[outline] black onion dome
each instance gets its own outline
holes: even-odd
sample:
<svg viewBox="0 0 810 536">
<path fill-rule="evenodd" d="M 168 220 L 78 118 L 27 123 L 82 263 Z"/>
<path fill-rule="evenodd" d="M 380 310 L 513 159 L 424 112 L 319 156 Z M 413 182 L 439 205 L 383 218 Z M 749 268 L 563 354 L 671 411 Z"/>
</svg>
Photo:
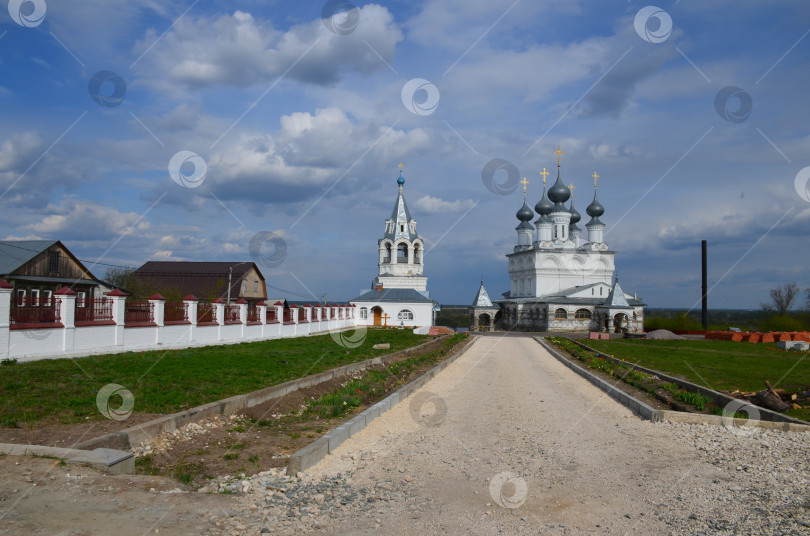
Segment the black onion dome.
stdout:
<svg viewBox="0 0 810 536">
<path fill-rule="evenodd" d="M 545 188 L 544 186 L 543 195 L 541 199 L 535 206 L 535 212 L 542 216 L 546 216 L 550 214 L 554 210 L 554 206 L 549 200 L 546 194 Z"/>
<path fill-rule="evenodd" d="M 525 198 L 523 205 L 519 211 L 516 214 L 517 219 L 523 222 L 528 222 L 534 217 L 534 213 L 531 209 L 526 203 Z"/>
<path fill-rule="evenodd" d="M 570 198 L 571 192 L 562 182 L 558 171 L 558 176 L 556 181 L 549 191 L 548 196 L 551 201 L 556 204 L 561 204 L 566 202 Z"/>
<path fill-rule="evenodd" d="M 597 218 L 603 215 L 605 211 L 604 207 L 598 200 L 595 193 L 593 202 L 588 206 L 586 210 L 587 214 L 593 218 Z"/>
</svg>

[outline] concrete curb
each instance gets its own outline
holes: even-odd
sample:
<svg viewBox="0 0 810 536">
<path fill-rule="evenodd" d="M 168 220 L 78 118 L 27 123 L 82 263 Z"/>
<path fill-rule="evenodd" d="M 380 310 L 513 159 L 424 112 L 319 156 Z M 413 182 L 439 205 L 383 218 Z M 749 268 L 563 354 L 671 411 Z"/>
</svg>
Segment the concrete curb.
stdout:
<svg viewBox="0 0 810 536">
<path fill-rule="evenodd" d="M 303 388 L 309 387 L 377 365 L 384 364 L 401 356 L 406 355 L 430 345 L 439 345 L 447 336 L 442 336 L 413 347 L 358 362 L 345 365 L 319 373 L 265 388 L 249 393 L 235 396 L 165 416 L 119 431 L 106 434 L 77 444 L 74 448 L 87 450 L 98 447 L 113 447 L 128 450 L 134 446 L 161 433 L 174 431 L 190 423 L 215 415 L 230 415 L 242 409 L 253 407 Z"/>
<path fill-rule="evenodd" d="M 699 414 L 667 410 L 657 410 L 612 385 L 608 382 L 584 369 L 572 363 L 538 337 L 533 338 L 539 343 L 560 362 L 605 392 L 617 401 L 641 417 L 653 422 L 664 421 L 689 424 L 706 424 L 743 429 L 752 427 L 748 419 L 738 419 L 724 418 L 718 415 Z M 755 423 L 757 428 L 796 432 L 810 432 L 810 426 L 792 418 L 794 422 L 759 420 Z M 606 356 L 616 362 L 632 366 L 636 370 L 655 375 L 666 380 L 691 388 L 694 384 L 668 376 L 659 372 Z M 710 391 L 716 395 L 735 400 L 715 391 L 708 390 L 701 386 L 695 386 L 700 388 L 701 392 Z M 761 413 L 769 410 L 757 407 Z M 587 348 L 600 355 L 604 355 L 588 347 Z M 791 418 L 775 414 L 787 419 Z"/>
<path fill-rule="evenodd" d="M 29 455 L 58 458 L 68 463 L 87 465 L 112 474 L 134 474 L 134 457 L 132 453 L 118 450 L 103 448 L 98 448 L 91 451 L 76 449 L 43 446 L 0 443 L 0 452 L 8 455 L 23 456 Z"/>
<path fill-rule="evenodd" d="M 296 452 L 288 459 L 287 474 L 292 475 L 305 471 L 316 464 L 333 451 L 346 440 L 366 427 L 374 420 L 404 400 L 466 352 L 475 341 L 476 337 L 469 337 L 470 339 L 462 348 L 427 372 L 333 430 Z"/>
</svg>

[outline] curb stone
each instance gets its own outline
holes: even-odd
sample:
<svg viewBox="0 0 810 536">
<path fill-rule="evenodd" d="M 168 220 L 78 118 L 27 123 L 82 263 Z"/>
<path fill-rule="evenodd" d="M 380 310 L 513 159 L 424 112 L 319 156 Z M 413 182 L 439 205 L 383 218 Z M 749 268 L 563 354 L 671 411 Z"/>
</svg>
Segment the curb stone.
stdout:
<svg viewBox="0 0 810 536">
<path fill-rule="evenodd" d="M 332 452 L 347 439 L 368 426 L 372 421 L 403 401 L 467 351 L 477 338 L 471 336 L 469 341 L 458 351 L 419 377 L 399 389 L 381 401 L 373 405 L 340 426 L 296 452 L 289 459 L 287 469 L 287 475 L 295 475 L 308 469 Z M 334 433 L 343 428 L 338 435 Z M 337 438 L 341 438 L 339 443 Z"/>
<path fill-rule="evenodd" d="M 111 474 L 133 474 L 135 469 L 134 460 L 134 455 L 130 452 L 104 448 L 97 448 L 91 451 L 78 449 L 43 446 L 0 443 L 0 452 L 8 455 L 23 456 L 29 455 L 54 457 L 63 460 L 67 463 L 87 465 Z"/>
</svg>

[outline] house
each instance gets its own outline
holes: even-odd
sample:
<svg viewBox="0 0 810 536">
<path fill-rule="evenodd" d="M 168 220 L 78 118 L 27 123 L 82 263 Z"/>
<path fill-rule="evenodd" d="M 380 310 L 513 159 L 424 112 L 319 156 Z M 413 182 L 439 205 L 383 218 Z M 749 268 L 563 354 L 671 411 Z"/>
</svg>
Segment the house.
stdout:
<svg viewBox="0 0 810 536">
<path fill-rule="evenodd" d="M 113 290 L 97 278 L 59 241 L 47 240 L 13 240 L 0 242 L 0 277 L 14 286 L 13 295 L 17 304 L 21 305 L 26 303 L 35 306 L 49 303 L 55 291 L 66 286 L 77 292 L 77 305 L 81 306 L 89 299 L 102 297 L 104 293 Z"/>
<path fill-rule="evenodd" d="M 143 294 L 148 295 L 157 292 L 169 298 L 178 300 L 190 294 L 202 300 L 209 301 L 219 299 L 235 301 L 241 298 L 250 303 L 264 301 L 267 297 L 265 279 L 254 262 L 197 262 L 175 261 L 149 261 L 135 271 L 134 276 Z M 230 294 L 228 291 L 230 280 Z"/>
</svg>

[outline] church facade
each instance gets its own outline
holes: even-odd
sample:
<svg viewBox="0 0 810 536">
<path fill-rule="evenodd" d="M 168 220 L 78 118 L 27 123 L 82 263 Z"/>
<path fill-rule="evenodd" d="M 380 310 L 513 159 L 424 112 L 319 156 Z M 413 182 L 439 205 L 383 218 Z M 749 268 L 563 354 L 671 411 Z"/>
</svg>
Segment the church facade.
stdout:
<svg viewBox="0 0 810 536">
<path fill-rule="evenodd" d="M 424 243 L 416 230 L 416 221 L 411 215 L 404 197 L 404 188 L 405 180 L 401 171 L 397 180 L 398 188 L 398 195 L 390 218 L 385 221 L 385 229 L 382 238 L 378 240 L 378 275 L 372 282 L 371 288 L 350 301 L 357 309 L 357 325 L 409 327 L 414 328 L 433 326 L 433 310 L 437 304 L 431 299 L 427 286 L 427 278 L 424 274 Z"/>
<path fill-rule="evenodd" d="M 639 332 L 643 330 L 644 303 L 636 296 L 623 292 L 615 275 L 614 253 L 604 241 L 605 224 L 599 218 L 606 212 L 596 196 L 598 174 L 594 173 L 594 198 L 585 211 L 590 218 L 585 226 L 587 233 L 584 238 L 578 224 L 582 218 L 573 203 L 573 185 L 567 187 L 562 183 L 560 167 L 562 151 L 557 147 L 557 180 L 546 192 L 547 170 L 543 169 L 543 194 L 533 210 L 526 204 L 526 182 L 524 178 L 524 202 L 517 214 L 517 243 L 507 256 L 510 288 L 497 303 L 500 308 L 499 328 L 514 330 L 566 332 L 584 331 Z M 475 317 L 473 325 L 481 324 Z M 530 222 L 537 215 L 534 225 Z"/>
</svg>

